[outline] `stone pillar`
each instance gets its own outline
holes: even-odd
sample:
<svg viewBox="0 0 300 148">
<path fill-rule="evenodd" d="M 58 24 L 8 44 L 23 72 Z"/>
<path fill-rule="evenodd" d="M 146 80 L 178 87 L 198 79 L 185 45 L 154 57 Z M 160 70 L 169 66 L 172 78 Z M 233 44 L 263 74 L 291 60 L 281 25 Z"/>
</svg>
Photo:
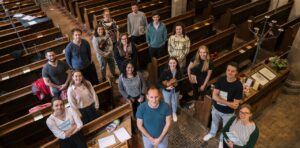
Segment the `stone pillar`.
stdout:
<svg viewBox="0 0 300 148">
<path fill-rule="evenodd" d="M 185 13 L 186 12 L 187 4 L 187 0 L 172 0 L 172 12 L 171 16 L 174 17 Z"/>
<path fill-rule="evenodd" d="M 291 48 L 290 52 L 288 56 L 288 61 L 290 68 L 290 72 L 288 77 L 283 88 L 284 88 L 284 92 L 285 92 L 288 94 L 292 94 L 299 95 L 300 93 L 300 59 L 299 61 L 300 53 L 300 29 L 298 29 L 298 31 L 294 41 Z"/>
</svg>

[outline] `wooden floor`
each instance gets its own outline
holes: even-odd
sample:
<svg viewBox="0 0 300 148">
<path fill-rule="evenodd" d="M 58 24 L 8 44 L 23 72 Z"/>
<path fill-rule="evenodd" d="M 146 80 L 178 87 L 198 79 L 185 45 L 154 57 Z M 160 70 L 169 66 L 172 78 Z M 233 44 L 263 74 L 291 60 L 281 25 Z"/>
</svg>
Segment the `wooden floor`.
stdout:
<svg viewBox="0 0 300 148">
<path fill-rule="evenodd" d="M 260 136 L 258 141 L 257 148 L 300 148 L 300 117 L 299 119 L 300 111 L 300 96 L 292 96 L 281 94 L 278 99 L 277 103 L 274 104 L 264 112 L 255 120 L 260 130 Z M 202 139 L 202 136 L 206 134 L 206 130 L 201 130 L 203 133 L 190 131 L 199 131 L 199 124 L 185 124 L 190 121 L 197 122 L 192 117 L 185 114 L 179 114 L 179 121 L 174 125 L 170 134 L 171 139 L 179 140 L 179 145 L 176 144 L 176 142 L 170 142 L 172 148 L 180 147 L 218 147 L 215 141 L 213 145 L 188 145 L 192 141 L 201 143 Z M 48 16 L 52 18 L 55 24 L 59 24 L 60 27 L 63 33 L 70 34 L 70 31 L 73 27 L 82 25 L 73 18 L 69 16 L 69 14 L 54 6 L 49 8 L 45 9 Z M 134 135 L 134 141 L 135 145 L 132 147 L 141 147 L 140 135 Z M 94 55 L 93 59 L 96 64 L 99 77 L 102 77 L 99 70 L 100 68 Z M 90 41 L 91 37 L 88 33 L 83 34 L 85 38 Z M 180 130 L 180 135 L 187 135 L 181 138 L 176 136 Z M 116 84 L 112 84 L 114 85 L 114 92 L 117 92 Z"/>
</svg>

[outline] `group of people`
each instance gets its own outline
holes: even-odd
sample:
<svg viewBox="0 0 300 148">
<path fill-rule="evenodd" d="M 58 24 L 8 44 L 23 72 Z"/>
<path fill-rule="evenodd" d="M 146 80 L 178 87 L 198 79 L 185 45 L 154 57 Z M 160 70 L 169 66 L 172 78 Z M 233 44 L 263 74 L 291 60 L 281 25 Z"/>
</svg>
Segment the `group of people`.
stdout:
<svg viewBox="0 0 300 148">
<path fill-rule="evenodd" d="M 106 80 L 106 65 L 108 64 L 110 70 L 113 76 L 117 77 L 115 64 L 117 65 L 121 73 L 118 77 L 118 86 L 120 94 L 132 104 L 137 126 L 143 136 L 144 147 L 148 148 L 153 147 L 163 148 L 168 146 L 168 135 L 172 122 L 178 122 L 177 111 L 179 98 L 182 88 L 183 73 L 187 72 L 189 80 L 193 89 L 193 98 L 203 100 L 203 97 L 206 93 L 207 86 L 213 71 L 213 64 L 209 54 L 209 49 L 205 46 L 200 46 L 195 56 L 190 61 L 186 61 L 186 57 L 189 52 L 190 44 L 189 38 L 185 33 L 183 23 L 175 23 L 172 35 L 167 39 L 167 30 L 165 24 L 159 21 L 160 17 L 158 12 L 154 12 L 152 16 L 153 22 L 148 24 L 147 19 L 144 13 L 138 10 L 138 3 L 132 2 L 132 13 L 128 14 L 127 33 L 119 33 L 116 21 L 111 18 L 109 10 L 104 10 L 103 17 L 95 28 L 93 37 L 91 42 L 101 69 L 102 81 Z M 99 100 L 93 86 L 99 83 L 95 65 L 92 61 L 91 48 L 87 40 L 82 39 L 82 31 L 76 28 L 71 31 L 73 39 L 67 46 L 65 50 L 66 63 L 56 59 L 56 55 L 54 51 L 50 49 L 46 51 L 46 57 L 49 61 L 43 68 L 42 73 L 45 83 L 50 89 L 54 97 L 52 101 L 52 106 L 53 112 L 47 120 L 47 125 L 54 135 L 59 138 L 61 147 L 86 147 L 83 135 L 79 132 L 83 125 L 98 117 L 99 104 Z M 216 135 L 221 119 L 224 127 L 220 139 L 220 146 L 233 148 L 238 146 L 229 139 L 227 133 L 233 133 L 240 138 L 243 144 L 242 147 L 254 147 L 258 136 L 258 129 L 252 119 L 252 108 L 248 105 L 238 106 L 243 95 L 243 86 L 237 77 L 238 71 L 238 65 L 234 63 L 230 63 L 227 67 L 226 76 L 219 78 L 215 85 L 212 95 L 213 102 L 211 130 L 202 140 L 207 141 Z M 147 88 L 147 84 L 143 76 L 139 71 L 138 60 L 138 55 L 136 44 L 147 42 L 149 49 L 149 60 L 153 57 L 160 58 L 167 51 L 170 57 L 166 68 L 162 71 L 158 81 L 155 85 Z M 71 108 L 65 108 L 64 103 L 60 98 L 66 92 L 65 98 L 69 103 Z M 235 117 L 234 112 L 239 108 L 238 113 Z M 190 62 L 186 68 L 186 62 Z M 168 45 L 166 45 L 168 39 Z"/>
</svg>

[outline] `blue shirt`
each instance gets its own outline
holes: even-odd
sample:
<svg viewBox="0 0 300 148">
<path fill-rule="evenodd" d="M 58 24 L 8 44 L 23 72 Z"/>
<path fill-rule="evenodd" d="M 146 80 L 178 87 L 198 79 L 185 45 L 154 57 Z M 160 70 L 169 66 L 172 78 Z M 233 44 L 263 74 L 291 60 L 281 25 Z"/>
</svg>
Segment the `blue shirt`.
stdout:
<svg viewBox="0 0 300 148">
<path fill-rule="evenodd" d="M 65 52 L 66 60 L 69 66 L 73 69 L 77 69 L 81 70 L 87 67 L 87 66 L 91 64 L 91 49 L 89 44 L 86 40 L 82 39 L 80 46 L 76 45 L 75 43 L 71 42 L 66 46 Z"/>
<path fill-rule="evenodd" d="M 148 104 L 148 101 L 147 101 L 143 103 L 138 107 L 136 115 L 136 118 L 143 120 L 143 125 L 146 130 L 152 137 L 157 138 L 159 137 L 163 130 L 165 126 L 166 122 L 166 117 L 171 115 L 171 110 L 168 104 L 162 101 L 160 101 L 158 108 L 150 108 Z"/>
<path fill-rule="evenodd" d="M 159 22 L 159 25 L 157 29 L 155 29 L 154 25 L 153 27 L 153 23 L 148 24 L 147 29 L 146 40 L 149 45 L 153 48 L 157 48 L 162 47 L 165 43 L 167 39 L 167 30 L 165 24 L 161 22 Z"/>
</svg>

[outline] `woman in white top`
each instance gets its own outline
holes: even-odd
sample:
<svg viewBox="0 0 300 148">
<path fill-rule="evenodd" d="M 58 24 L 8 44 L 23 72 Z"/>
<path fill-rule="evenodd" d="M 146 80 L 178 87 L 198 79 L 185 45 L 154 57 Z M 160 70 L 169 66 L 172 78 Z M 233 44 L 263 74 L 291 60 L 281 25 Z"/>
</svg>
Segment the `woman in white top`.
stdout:
<svg viewBox="0 0 300 148">
<path fill-rule="evenodd" d="M 51 130 L 55 137 L 59 138 L 60 147 L 63 148 L 69 148 L 73 147 L 82 148 L 86 148 L 87 146 L 84 137 L 80 131 L 83 125 L 82 122 L 76 112 L 70 108 L 65 109 L 65 107 L 63 101 L 57 98 L 53 98 L 52 101 L 52 106 L 53 112 L 48 118 L 46 122 L 47 126 Z"/>
<path fill-rule="evenodd" d="M 97 94 L 96 94 L 92 85 L 89 81 L 85 80 L 82 74 L 79 70 L 75 70 L 72 76 L 72 80 L 69 86 L 67 93 L 68 97 L 68 101 L 70 105 L 70 107 L 74 109 L 81 116 L 83 123 L 84 124 L 85 124 L 94 119 L 98 117 L 97 112 L 99 108 L 99 102 Z"/>
</svg>

